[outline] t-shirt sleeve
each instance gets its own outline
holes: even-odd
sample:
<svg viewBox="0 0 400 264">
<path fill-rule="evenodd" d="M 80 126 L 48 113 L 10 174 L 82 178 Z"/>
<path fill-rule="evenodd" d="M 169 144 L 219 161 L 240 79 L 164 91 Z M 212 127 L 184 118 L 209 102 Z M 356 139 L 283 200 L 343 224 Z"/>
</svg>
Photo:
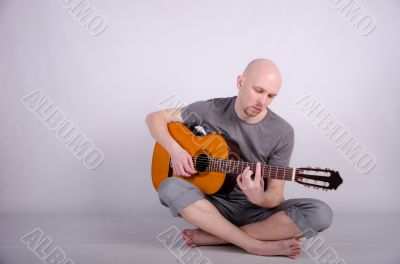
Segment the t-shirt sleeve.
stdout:
<svg viewBox="0 0 400 264">
<path fill-rule="evenodd" d="M 268 164 L 273 165 L 275 165 L 287 167 L 289 166 L 290 160 L 294 145 L 294 131 L 292 127 L 290 127 L 290 128 L 286 134 L 280 139 L 276 148 L 274 152 L 270 158 Z"/>
<path fill-rule="evenodd" d="M 182 107 L 181 112 L 183 123 L 184 123 L 189 127 L 193 127 L 201 125 L 205 122 L 207 121 L 207 116 L 213 104 L 212 99 L 204 101 L 198 101 L 190 104 L 186 106 Z"/>
</svg>

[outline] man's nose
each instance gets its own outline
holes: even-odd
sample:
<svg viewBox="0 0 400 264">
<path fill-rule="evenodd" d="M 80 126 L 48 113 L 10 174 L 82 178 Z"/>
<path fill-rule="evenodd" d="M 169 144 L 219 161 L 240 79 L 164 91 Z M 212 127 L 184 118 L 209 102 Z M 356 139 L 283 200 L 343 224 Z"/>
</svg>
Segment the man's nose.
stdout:
<svg viewBox="0 0 400 264">
<path fill-rule="evenodd" d="M 268 98 L 268 94 L 263 94 L 265 95 L 261 95 L 259 98 L 259 102 L 263 105 L 267 104 Z"/>
</svg>

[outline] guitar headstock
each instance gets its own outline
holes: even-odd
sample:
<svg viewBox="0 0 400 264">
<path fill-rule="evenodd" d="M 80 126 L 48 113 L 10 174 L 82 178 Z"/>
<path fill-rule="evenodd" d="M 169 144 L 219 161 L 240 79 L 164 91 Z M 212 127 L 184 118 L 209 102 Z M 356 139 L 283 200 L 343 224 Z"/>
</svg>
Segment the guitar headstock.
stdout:
<svg viewBox="0 0 400 264">
<path fill-rule="evenodd" d="M 343 179 L 340 176 L 339 172 L 331 169 L 325 168 L 326 169 L 318 168 L 310 168 L 297 168 L 296 170 L 295 181 L 307 187 L 312 187 L 327 190 L 335 190 L 343 183 Z"/>
</svg>

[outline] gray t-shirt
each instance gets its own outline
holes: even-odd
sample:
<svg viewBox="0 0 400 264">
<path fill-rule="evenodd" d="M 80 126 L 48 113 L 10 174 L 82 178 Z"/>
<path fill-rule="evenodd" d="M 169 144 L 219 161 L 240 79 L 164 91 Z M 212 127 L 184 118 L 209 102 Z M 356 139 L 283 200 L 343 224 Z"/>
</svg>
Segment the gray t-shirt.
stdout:
<svg viewBox="0 0 400 264">
<path fill-rule="evenodd" d="M 202 126 L 207 134 L 216 131 L 221 131 L 223 135 L 230 137 L 238 143 L 243 160 L 251 162 L 257 162 L 266 163 L 271 165 L 288 166 L 294 143 L 294 131 L 291 125 L 286 121 L 268 108 L 268 112 L 264 119 L 254 124 L 247 123 L 239 118 L 234 108 L 234 104 L 236 96 L 232 97 L 211 99 L 206 101 L 199 101 L 188 105 L 182 108 L 182 118 L 184 123 L 192 129 L 196 126 Z"/>
<path fill-rule="evenodd" d="M 247 123 L 239 118 L 234 108 L 236 96 L 224 98 L 218 98 L 195 102 L 182 108 L 182 118 L 184 123 L 192 130 L 197 126 L 203 127 L 207 135 L 214 131 L 221 131 L 222 135 L 231 138 L 239 145 L 241 157 L 244 161 L 265 163 L 271 165 L 288 166 L 293 148 L 294 142 L 294 131 L 291 125 L 285 120 L 268 108 L 267 114 L 259 123 L 251 124 Z M 235 191 L 238 191 L 236 186 Z"/>
</svg>

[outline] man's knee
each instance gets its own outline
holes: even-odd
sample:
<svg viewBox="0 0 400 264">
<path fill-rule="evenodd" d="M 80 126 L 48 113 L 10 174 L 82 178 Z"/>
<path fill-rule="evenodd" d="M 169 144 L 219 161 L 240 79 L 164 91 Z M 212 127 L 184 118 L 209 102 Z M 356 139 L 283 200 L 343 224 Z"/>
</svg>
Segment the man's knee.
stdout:
<svg viewBox="0 0 400 264">
<path fill-rule="evenodd" d="M 312 229 L 317 232 L 320 232 L 326 229 L 332 224 L 333 216 L 333 212 L 331 208 L 324 202 L 320 200 L 314 199 L 312 199 L 313 208 L 313 212 L 308 218 L 309 221 Z"/>
<path fill-rule="evenodd" d="M 162 181 L 159 187 L 158 192 L 159 198 L 161 203 L 169 208 L 173 216 L 179 216 L 180 211 L 184 208 L 198 200 L 202 199 L 206 196 L 196 186 L 182 179 L 177 178 L 173 177 L 169 177 Z"/>
<path fill-rule="evenodd" d="M 278 208 L 280 210 L 285 210 L 289 217 L 298 225 L 301 230 L 305 232 L 309 232 L 313 233 L 320 232 L 326 229 L 331 225 L 333 217 L 333 213 L 330 207 L 324 202 L 320 200 L 309 198 L 301 198 L 299 199 L 290 199 L 283 202 Z"/>
<path fill-rule="evenodd" d="M 164 179 L 159 186 L 158 192 L 159 198 L 162 204 L 168 206 L 176 197 L 182 190 L 185 187 L 177 181 L 183 181 L 179 179 L 174 177 L 169 177 L 165 179 Z"/>
</svg>

